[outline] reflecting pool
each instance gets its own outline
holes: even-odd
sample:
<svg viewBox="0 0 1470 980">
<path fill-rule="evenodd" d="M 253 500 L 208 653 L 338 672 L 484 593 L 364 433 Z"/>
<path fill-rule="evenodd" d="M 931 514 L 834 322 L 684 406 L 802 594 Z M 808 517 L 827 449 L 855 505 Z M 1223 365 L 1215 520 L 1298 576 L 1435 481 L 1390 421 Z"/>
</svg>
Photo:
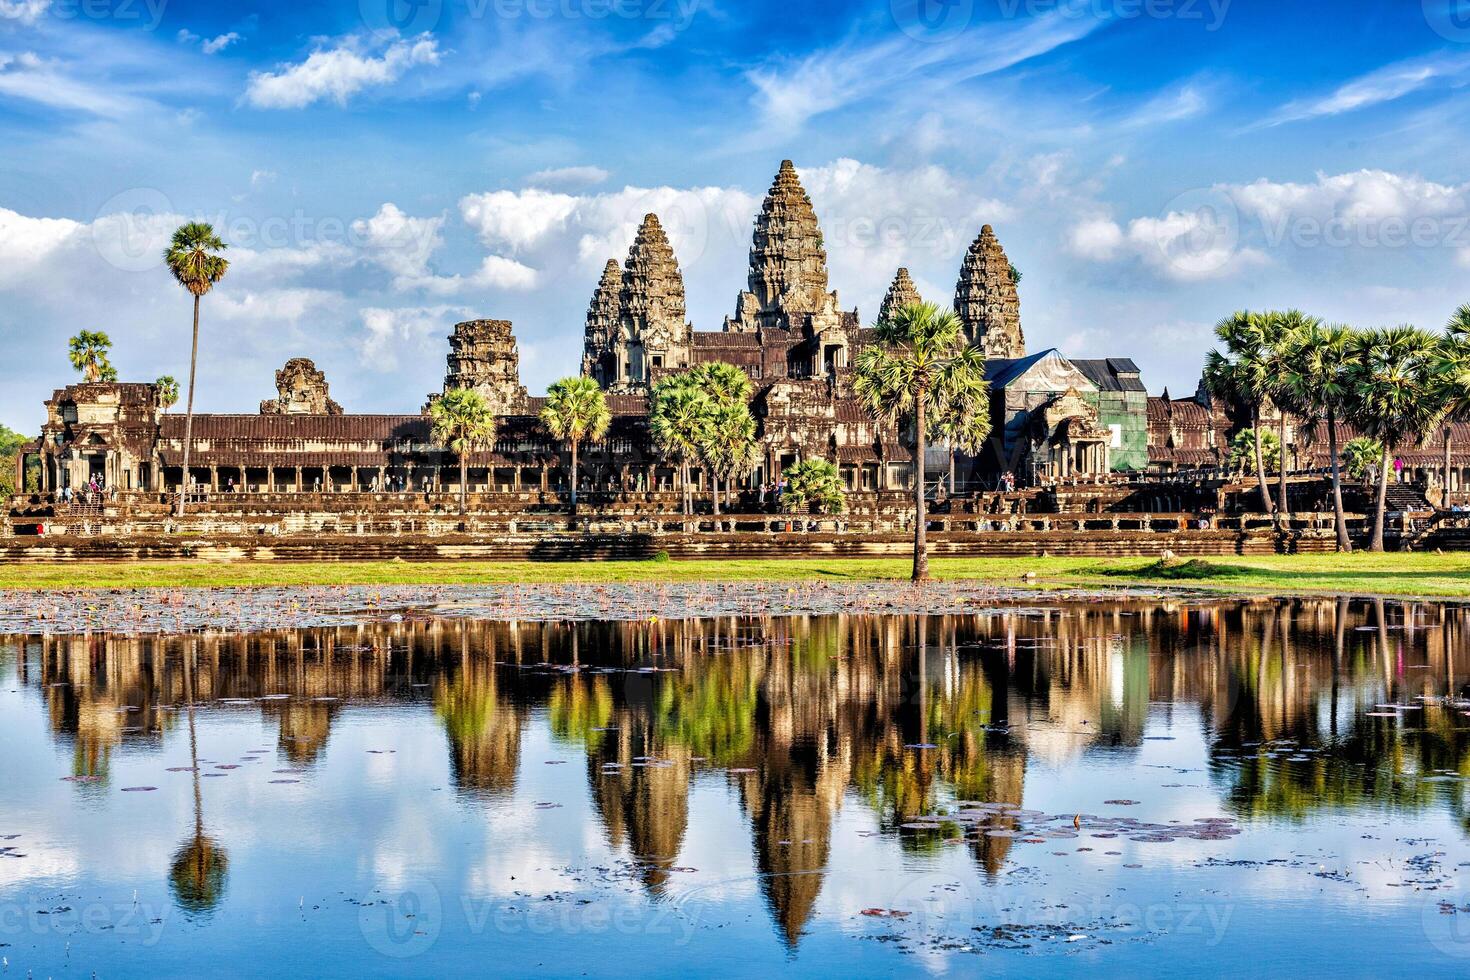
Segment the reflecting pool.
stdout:
<svg viewBox="0 0 1470 980">
<path fill-rule="evenodd" d="M 0 948 L 6 976 L 519 975 L 971 974 L 1464 976 L 1470 973 L 1470 608 L 1398 601 L 1089 601 L 931 615 L 752 616 L 612 622 L 526 622 L 367 614 L 360 624 L 233 635 L 0 636 Z"/>
</svg>

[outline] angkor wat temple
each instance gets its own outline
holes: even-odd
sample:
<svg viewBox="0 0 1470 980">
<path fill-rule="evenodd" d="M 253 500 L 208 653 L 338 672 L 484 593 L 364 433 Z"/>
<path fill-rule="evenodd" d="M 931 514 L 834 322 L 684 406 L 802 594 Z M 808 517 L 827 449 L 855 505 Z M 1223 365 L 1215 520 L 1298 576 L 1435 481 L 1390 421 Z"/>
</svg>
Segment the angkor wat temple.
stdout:
<svg viewBox="0 0 1470 980">
<path fill-rule="evenodd" d="M 829 282 L 827 257 L 816 213 L 793 165 L 784 161 L 755 219 L 746 287 L 719 331 L 697 331 L 689 321 L 679 260 L 656 215 L 646 215 L 623 262 L 609 259 L 588 305 L 581 370 L 606 389 L 614 419 L 607 438 L 583 451 L 583 478 L 590 486 L 627 493 L 672 488 L 677 473 L 651 446 L 647 422 L 649 389 L 660 378 L 699 363 L 722 361 L 742 367 L 750 376 L 764 457 L 746 485 L 760 487 L 798 459 L 820 457 L 836 463 L 848 488 L 857 493 L 905 490 L 914 478 L 911 447 L 897 428 L 874 421 L 853 396 L 851 366 L 859 349 L 874 338 L 858 309 L 844 309 Z M 1008 471 L 1022 487 L 1104 482 L 1106 478 L 1221 468 L 1242 420 L 1202 391 L 1188 398 L 1149 397 L 1136 363 L 1125 357 L 1077 360 L 1054 349 L 1028 354 L 1021 324 L 1018 277 L 991 226 L 985 224 L 963 258 L 952 302 L 970 342 L 984 349 L 991 386 L 992 437 L 980 453 L 959 458 L 960 490 L 989 490 Z M 426 412 L 396 415 L 347 414 L 329 396 L 325 377 L 308 359 L 294 358 L 276 375 L 277 397 L 262 402 L 259 414 L 196 414 L 191 481 L 212 489 L 266 492 L 441 489 L 458 479 L 458 460 L 432 440 Z M 21 474 L 39 471 L 42 494 L 84 485 L 95 476 L 117 490 L 171 491 L 182 485 L 183 416 L 165 411 L 153 384 L 88 382 L 59 389 L 48 402 L 41 438 L 20 457 Z M 458 323 L 451 334 L 444 388 L 470 387 L 484 394 L 500 417 L 497 443 L 469 458 L 469 484 L 476 490 L 552 492 L 565 483 L 565 451 L 536 418 L 544 399 L 530 396 L 520 381 L 517 345 L 509 321 L 485 319 Z M 1286 443 L 1298 467 L 1324 464 L 1326 439 L 1312 441 L 1291 430 Z M 877 316 L 920 297 L 906 269 L 898 269 Z M 1404 453 L 1409 477 L 1441 474 L 1436 452 Z M 926 462 L 931 479 L 949 469 L 949 454 L 941 443 Z M 1457 490 L 1469 474 L 1456 459 L 1444 481 Z"/>
</svg>

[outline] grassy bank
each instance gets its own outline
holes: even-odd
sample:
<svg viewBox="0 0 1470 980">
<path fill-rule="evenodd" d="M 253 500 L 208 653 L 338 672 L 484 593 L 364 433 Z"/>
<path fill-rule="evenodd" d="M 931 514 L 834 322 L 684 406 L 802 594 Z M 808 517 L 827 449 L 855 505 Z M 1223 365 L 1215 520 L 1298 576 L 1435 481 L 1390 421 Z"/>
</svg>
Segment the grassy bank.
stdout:
<svg viewBox="0 0 1470 980">
<path fill-rule="evenodd" d="M 333 563 L 228 563 L 184 562 L 8 565 L 0 568 L 0 588 L 19 589 L 327 585 L 541 584 L 639 582 L 906 579 L 911 564 L 903 559 L 556 563 L 415 563 L 393 562 Z M 1167 568 L 1152 559 L 1024 558 L 935 559 L 932 568 L 937 579 L 970 578 L 1006 585 L 1122 587 L 1133 585 L 1170 585 L 1267 594 L 1334 593 L 1470 597 L 1470 554 L 1357 554 L 1210 559 Z M 1036 581 L 1022 582 L 1028 572 L 1037 575 Z"/>
</svg>

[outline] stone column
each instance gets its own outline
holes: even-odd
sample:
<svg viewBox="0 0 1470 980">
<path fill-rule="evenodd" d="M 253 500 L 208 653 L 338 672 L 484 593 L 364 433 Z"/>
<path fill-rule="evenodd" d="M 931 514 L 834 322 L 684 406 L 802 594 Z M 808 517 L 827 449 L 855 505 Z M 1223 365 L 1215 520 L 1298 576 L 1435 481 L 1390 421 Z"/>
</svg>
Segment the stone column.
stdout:
<svg viewBox="0 0 1470 980">
<path fill-rule="evenodd" d="M 219 478 L 218 467 L 215 465 L 210 465 L 210 484 L 212 492 L 217 492 L 219 488 Z"/>
<path fill-rule="evenodd" d="M 294 492 L 298 493 L 302 492 L 303 468 L 299 466 L 294 468 L 295 472 L 295 485 Z"/>
</svg>

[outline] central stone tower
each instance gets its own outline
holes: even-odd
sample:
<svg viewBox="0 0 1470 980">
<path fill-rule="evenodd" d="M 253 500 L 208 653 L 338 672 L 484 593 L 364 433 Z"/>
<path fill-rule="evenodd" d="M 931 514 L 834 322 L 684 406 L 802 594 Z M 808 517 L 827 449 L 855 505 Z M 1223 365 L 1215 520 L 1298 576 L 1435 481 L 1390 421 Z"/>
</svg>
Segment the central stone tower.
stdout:
<svg viewBox="0 0 1470 980">
<path fill-rule="evenodd" d="M 751 250 L 747 290 L 739 295 L 735 317 L 726 319 L 726 331 L 747 332 L 773 328 L 795 331 L 806 317 L 817 318 L 813 326 L 817 333 L 841 320 L 837 294 L 828 290 L 827 254 L 815 211 L 791 160 L 784 160 L 756 218 Z"/>
</svg>

